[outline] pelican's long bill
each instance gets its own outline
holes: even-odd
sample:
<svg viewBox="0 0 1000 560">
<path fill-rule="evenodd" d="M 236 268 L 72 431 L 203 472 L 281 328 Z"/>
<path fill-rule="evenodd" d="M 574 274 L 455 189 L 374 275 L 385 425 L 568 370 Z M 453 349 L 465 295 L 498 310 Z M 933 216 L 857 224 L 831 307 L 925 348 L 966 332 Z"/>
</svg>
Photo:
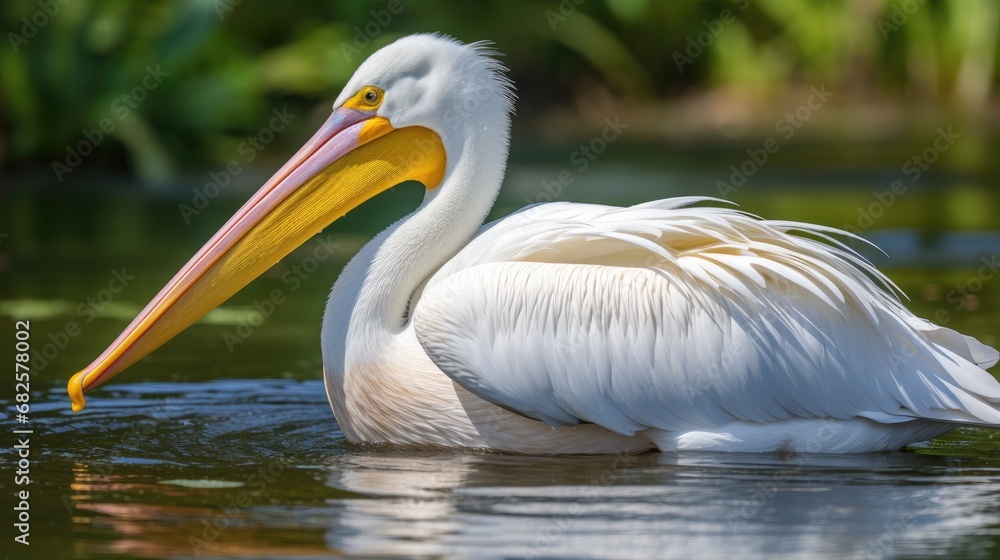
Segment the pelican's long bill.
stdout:
<svg viewBox="0 0 1000 560">
<path fill-rule="evenodd" d="M 413 179 L 432 189 L 440 183 L 445 170 L 445 152 L 439 135 L 424 127 L 393 128 L 387 119 L 376 115 L 374 110 L 359 109 L 353 99 L 336 110 L 311 139 L 199 250 L 107 349 L 93 363 L 72 377 L 68 384 L 73 410 L 79 412 L 85 405 L 84 395 L 156 349 L 219 305 L 319 231 L 365 201 L 395 185 Z"/>
</svg>

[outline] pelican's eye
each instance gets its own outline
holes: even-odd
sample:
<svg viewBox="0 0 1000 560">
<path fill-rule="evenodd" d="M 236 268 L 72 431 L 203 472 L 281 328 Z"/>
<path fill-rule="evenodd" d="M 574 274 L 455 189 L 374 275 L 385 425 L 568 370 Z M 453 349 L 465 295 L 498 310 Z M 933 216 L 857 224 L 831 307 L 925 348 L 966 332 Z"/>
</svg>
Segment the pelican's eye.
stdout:
<svg viewBox="0 0 1000 560">
<path fill-rule="evenodd" d="M 375 107 L 379 105 L 382 99 L 382 91 L 376 87 L 371 86 L 364 88 L 361 92 L 361 98 L 364 104 L 373 107 Z"/>
<path fill-rule="evenodd" d="M 382 103 L 384 96 L 384 92 L 380 88 L 373 86 L 365 86 L 343 104 L 344 107 L 351 109 L 363 111 L 371 111 L 377 109 Z"/>
</svg>

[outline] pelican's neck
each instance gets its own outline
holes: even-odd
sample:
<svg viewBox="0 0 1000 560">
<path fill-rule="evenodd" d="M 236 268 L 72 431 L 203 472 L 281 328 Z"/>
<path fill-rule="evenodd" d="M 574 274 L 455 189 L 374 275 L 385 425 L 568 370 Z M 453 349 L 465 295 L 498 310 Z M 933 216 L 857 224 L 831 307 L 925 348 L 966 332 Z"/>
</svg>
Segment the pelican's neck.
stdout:
<svg viewBox="0 0 1000 560">
<path fill-rule="evenodd" d="M 473 237 L 490 210 L 501 186 L 506 165 L 510 119 L 504 115 L 493 128 L 481 123 L 469 122 L 451 133 L 441 135 L 449 162 L 442 182 L 436 189 L 428 190 L 419 208 L 378 235 L 349 263 L 334 288 L 328 310 L 335 313 L 351 312 L 350 322 L 381 333 L 397 332 L 406 325 L 411 296 L 420 285 Z"/>
</svg>

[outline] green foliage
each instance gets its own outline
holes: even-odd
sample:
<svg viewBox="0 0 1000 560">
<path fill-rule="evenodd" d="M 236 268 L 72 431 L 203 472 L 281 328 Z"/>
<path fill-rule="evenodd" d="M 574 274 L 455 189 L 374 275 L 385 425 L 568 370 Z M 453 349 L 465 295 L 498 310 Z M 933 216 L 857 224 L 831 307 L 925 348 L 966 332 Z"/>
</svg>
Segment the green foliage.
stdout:
<svg viewBox="0 0 1000 560">
<path fill-rule="evenodd" d="M 272 108 L 284 106 L 305 115 L 329 102 L 362 59 L 379 46 L 411 32 L 440 31 L 467 41 L 490 38 L 506 53 L 521 95 L 519 110 L 528 112 L 567 101 L 581 89 L 599 84 L 614 93 L 647 102 L 714 88 L 731 88 L 765 99 L 780 97 L 788 88 L 821 82 L 862 95 L 951 104 L 973 114 L 985 110 L 996 82 L 1000 9 L 994 0 L 683 0 L 519 0 L 473 3 L 444 0 L 376 0 L 371 2 L 214 0 L 6 0 L 0 8 L 7 44 L 0 48 L 0 131 L 11 162 L 43 164 L 64 159 L 67 151 L 106 118 L 115 125 L 87 163 L 128 166 L 147 179 L 160 179 L 194 165 L 212 164 L 232 158 L 239 142 L 266 122 Z M 140 87 L 149 67 L 159 66 L 168 76 L 122 117 L 122 97 Z M 678 55 L 691 61 L 679 66 Z"/>
</svg>

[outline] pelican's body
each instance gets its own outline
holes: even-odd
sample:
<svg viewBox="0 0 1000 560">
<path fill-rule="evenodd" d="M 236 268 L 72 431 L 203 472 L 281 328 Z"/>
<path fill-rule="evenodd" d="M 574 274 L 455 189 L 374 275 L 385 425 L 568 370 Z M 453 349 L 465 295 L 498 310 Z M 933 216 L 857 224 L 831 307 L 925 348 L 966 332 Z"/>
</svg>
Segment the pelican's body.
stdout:
<svg viewBox="0 0 1000 560">
<path fill-rule="evenodd" d="M 529 453 L 598 453 L 683 450 L 829 452 L 859 452 L 891 449 L 933 437 L 960 424 L 1000 426 L 1000 384 L 984 369 L 997 363 L 997 352 L 973 339 L 913 316 L 890 293 L 889 281 L 819 226 L 761 220 L 729 208 L 694 206 L 700 199 L 667 199 L 629 208 L 563 203 L 532 206 L 488 226 L 481 226 L 501 186 L 506 161 L 512 95 L 499 66 L 480 45 L 464 45 L 435 35 L 404 37 L 366 60 L 345 88 L 328 123 L 184 268 L 103 356 L 69 383 L 78 409 L 84 393 L 138 359 L 216 305 L 318 229 L 385 188 L 408 178 L 422 181 L 429 190 L 420 208 L 371 240 L 345 268 L 328 299 L 321 335 L 326 390 L 340 427 L 350 441 L 478 447 Z"/>
<path fill-rule="evenodd" d="M 420 285 L 388 286 L 404 263 L 385 257 L 396 234 L 392 228 L 372 241 L 347 265 L 328 302 L 321 339 L 328 395 L 341 428 L 350 440 L 480 447 L 522 452 L 594 453 L 653 449 L 678 450 L 853 452 L 896 449 L 955 428 L 953 422 L 1000 423 L 1000 414 L 990 402 L 1000 397 L 1000 387 L 974 361 L 995 362 L 995 352 L 975 341 L 918 319 L 865 276 L 863 263 L 844 250 L 786 233 L 792 226 L 824 236 L 823 227 L 761 221 L 727 208 L 685 207 L 697 199 L 672 199 L 630 208 L 564 203 L 533 206 L 482 229 L 442 266 L 413 254 L 431 273 L 414 275 Z M 392 302 L 391 293 L 413 293 L 413 300 Z M 968 401 L 968 412 L 948 404 Z M 656 248 L 646 246 L 656 231 Z"/>
</svg>

